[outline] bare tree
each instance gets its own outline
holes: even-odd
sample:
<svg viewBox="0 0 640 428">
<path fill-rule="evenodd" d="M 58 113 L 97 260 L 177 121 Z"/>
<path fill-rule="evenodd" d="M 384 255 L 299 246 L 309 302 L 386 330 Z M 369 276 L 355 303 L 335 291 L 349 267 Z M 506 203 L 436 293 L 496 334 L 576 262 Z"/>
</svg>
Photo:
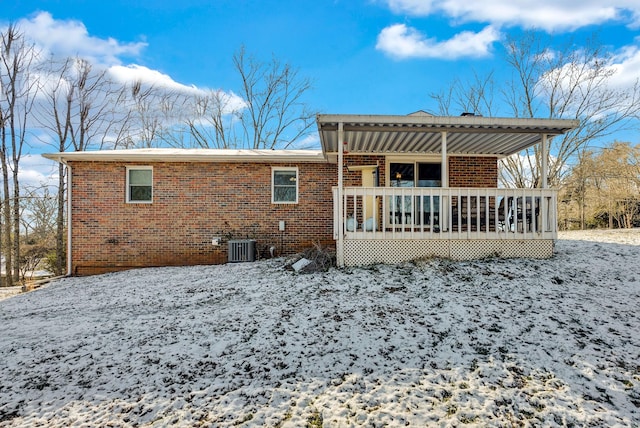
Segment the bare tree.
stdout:
<svg viewBox="0 0 640 428">
<path fill-rule="evenodd" d="M 612 56 L 595 40 L 589 40 L 585 46 L 578 47 L 569 43 L 564 48 L 552 51 L 541 37 L 533 33 L 526 33 L 520 38 L 507 40 L 505 62 L 512 75 L 502 87 L 500 94 L 511 115 L 525 118 L 540 117 L 570 119 L 579 119 L 580 125 L 575 130 L 551 139 L 547 148 L 549 169 L 547 179 L 550 186 L 559 186 L 579 154 L 595 140 L 605 138 L 618 131 L 628 129 L 632 126 L 640 111 L 640 86 L 638 82 L 631 88 L 616 88 L 613 84 L 615 69 L 612 65 Z M 538 187 L 541 182 L 541 154 L 539 147 L 535 146 L 517 155 L 503 159 L 500 178 L 502 184 L 520 187 Z M 479 112 L 495 113 L 485 106 L 493 106 L 494 87 L 484 83 L 493 79 L 489 78 L 469 82 L 466 90 L 450 89 L 449 94 L 463 106 L 467 97 L 473 100 L 472 106 L 479 106 Z M 436 100 L 446 99 L 447 93 L 432 95 Z M 452 87 L 461 86 L 457 81 Z M 487 100 L 477 101 L 478 96 Z"/>
<path fill-rule="evenodd" d="M 42 73 L 48 76 L 47 85 L 41 90 L 46 103 L 38 112 L 36 119 L 41 126 L 55 136 L 55 147 L 60 152 L 85 150 L 90 147 L 101 148 L 114 148 L 126 144 L 132 115 L 128 105 L 126 87 L 110 81 L 107 70 L 96 68 L 88 61 L 80 58 L 68 58 L 61 61 L 53 60 L 42 65 Z M 60 274 L 64 271 L 65 259 L 64 237 L 65 225 L 65 167 L 61 163 L 58 168 L 57 223 L 56 252 L 57 252 L 56 273 Z"/>
<path fill-rule="evenodd" d="M 139 80 L 131 83 L 127 88 L 130 119 L 129 133 L 123 145 L 128 148 L 135 147 L 151 148 L 166 143 L 173 146 L 175 142 L 174 134 L 181 132 L 175 128 L 176 124 L 180 124 L 180 117 L 186 109 L 190 97 L 173 90 L 146 83 Z"/>
<path fill-rule="evenodd" d="M 59 78 L 66 80 L 68 89 L 67 97 L 71 97 L 69 121 L 69 137 L 74 150 L 79 151 L 85 150 L 91 146 L 101 148 L 116 148 L 126 138 L 130 121 L 130 111 L 126 109 L 127 99 L 126 87 L 111 81 L 106 69 L 95 68 L 89 61 L 79 58 L 70 58 L 71 67 L 65 67 L 72 72 Z"/>
<path fill-rule="evenodd" d="M 455 78 L 451 84 L 446 88 L 444 92 L 431 94 L 430 97 L 436 101 L 438 105 L 438 109 L 441 114 L 452 116 L 463 113 L 471 113 L 479 115 L 493 116 L 495 105 L 494 97 L 496 90 L 493 72 L 489 72 L 487 75 L 483 76 L 474 71 L 472 80 L 467 81 L 463 81 L 459 78 Z"/>
<path fill-rule="evenodd" d="M 2 163 L 3 187 L 3 206 L 6 270 L 7 285 L 10 285 L 19 279 L 20 243 L 20 194 L 19 173 L 21 160 L 28 127 L 27 121 L 31 112 L 37 89 L 37 80 L 32 72 L 32 66 L 37 54 L 34 46 L 28 43 L 23 33 L 15 25 L 10 25 L 5 31 L 0 34 L 0 51 L 1 55 L 0 68 L 0 119 L 2 127 L 1 134 L 0 162 Z M 13 185 L 11 191 L 9 184 L 10 179 Z M 8 177 L 11 169 L 11 178 Z"/>
<path fill-rule="evenodd" d="M 620 228 L 632 228 L 640 212 L 640 145 L 633 146 L 628 143 L 616 142 L 604 148 L 594 159 L 595 170 L 598 177 L 603 184 L 597 188 L 597 210 L 606 213 L 611 227 L 614 219 Z"/>
<path fill-rule="evenodd" d="M 581 154 L 579 163 L 573 168 L 570 175 L 566 178 L 562 192 L 562 200 L 573 215 L 577 213 L 581 229 L 589 227 L 606 227 L 631 228 L 640 221 L 640 145 L 633 145 L 629 143 L 615 142 L 597 151 L 587 151 Z"/>
<path fill-rule="evenodd" d="M 185 130 L 192 140 L 188 145 L 204 148 L 241 148 L 262 149 L 287 148 L 308 134 L 315 120 L 315 115 L 308 107 L 303 99 L 305 94 L 311 90 L 311 80 L 299 76 L 295 68 L 274 58 L 269 62 L 261 62 L 252 56 L 248 56 L 243 46 L 233 57 L 234 66 L 240 79 L 240 87 L 236 94 L 219 90 L 210 90 L 194 97 L 192 105 L 191 115 L 184 119 Z M 175 141 L 172 145 L 185 144 L 181 141 Z M 176 132 L 175 135 L 182 136 L 184 132 Z"/>
<path fill-rule="evenodd" d="M 516 71 L 516 79 L 510 87 L 515 88 L 518 83 L 520 89 L 512 91 L 510 104 L 514 112 L 521 112 L 528 117 L 544 115 L 550 118 L 561 118 L 580 119 L 580 124 L 577 129 L 551 140 L 549 151 L 554 157 L 550 160 L 548 182 L 552 185 L 560 185 L 563 178 L 569 170 L 569 163 L 582 150 L 595 140 L 605 138 L 615 132 L 629 127 L 640 110 L 640 87 L 637 81 L 632 88 L 618 89 L 611 84 L 616 71 L 611 65 L 611 55 L 594 39 L 579 49 L 570 45 L 565 49 L 551 52 L 532 36 L 508 42 L 508 62 Z M 530 165 L 533 177 L 532 186 L 540 183 L 540 154 L 536 146 L 525 153 L 526 157 L 535 159 L 535 164 Z M 527 172 L 518 165 L 511 165 L 507 162 L 504 169 L 512 176 L 520 177 Z"/>
<path fill-rule="evenodd" d="M 236 130 L 242 110 L 247 105 L 234 95 L 218 90 L 209 90 L 205 94 L 196 96 L 193 105 L 193 115 L 184 119 L 195 147 L 229 149 L 243 146 L 242 142 L 238 135 Z"/>
<path fill-rule="evenodd" d="M 314 123 L 315 114 L 311 112 L 303 100 L 303 96 L 312 88 L 310 79 L 299 77 L 297 70 L 287 63 L 283 64 L 274 57 L 269 63 L 261 63 L 253 57 L 248 57 L 243 46 L 234 56 L 233 61 L 242 81 L 241 95 L 246 103 L 246 108 L 242 110 L 239 115 L 244 133 L 244 142 L 252 148 L 257 149 L 287 148 L 294 142 L 305 135 Z"/>
<path fill-rule="evenodd" d="M 51 193 L 48 186 L 44 184 L 36 187 L 30 186 L 23 189 L 21 222 L 25 238 L 27 242 L 37 242 L 46 247 L 50 247 L 55 243 L 56 229 L 57 195 Z"/>
</svg>

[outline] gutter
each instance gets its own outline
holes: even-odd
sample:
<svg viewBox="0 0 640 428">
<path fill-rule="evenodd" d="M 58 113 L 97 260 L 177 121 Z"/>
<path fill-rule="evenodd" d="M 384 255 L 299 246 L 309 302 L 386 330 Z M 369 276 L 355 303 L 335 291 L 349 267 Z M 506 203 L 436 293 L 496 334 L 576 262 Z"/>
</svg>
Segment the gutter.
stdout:
<svg viewBox="0 0 640 428">
<path fill-rule="evenodd" d="M 44 153 L 42 157 L 60 162 L 70 161 L 109 162 L 280 162 L 310 162 L 323 163 L 327 162 L 324 152 L 317 150 L 242 150 L 220 149 L 124 149 L 120 150 L 107 150 L 49 153 Z"/>
</svg>

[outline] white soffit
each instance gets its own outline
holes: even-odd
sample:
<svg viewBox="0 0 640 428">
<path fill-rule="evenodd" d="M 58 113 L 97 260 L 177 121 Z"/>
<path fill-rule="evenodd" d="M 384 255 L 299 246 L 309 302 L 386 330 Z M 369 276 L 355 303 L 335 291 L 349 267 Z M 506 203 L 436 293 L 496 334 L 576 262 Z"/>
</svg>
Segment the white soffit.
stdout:
<svg viewBox="0 0 640 428">
<path fill-rule="evenodd" d="M 578 120 L 497 118 L 474 116 L 449 117 L 422 115 L 396 116 L 372 115 L 317 115 L 317 122 L 322 148 L 326 155 L 338 153 L 338 122 L 343 124 L 345 148 L 349 153 L 395 154 L 432 153 L 441 153 L 442 141 L 442 132 L 447 132 L 447 150 L 448 154 L 487 155 L 508 156 L 519 152 L 540 142 L 543 133 L 551 137 L 566 133 L 579 125 Z"/>
</svg>

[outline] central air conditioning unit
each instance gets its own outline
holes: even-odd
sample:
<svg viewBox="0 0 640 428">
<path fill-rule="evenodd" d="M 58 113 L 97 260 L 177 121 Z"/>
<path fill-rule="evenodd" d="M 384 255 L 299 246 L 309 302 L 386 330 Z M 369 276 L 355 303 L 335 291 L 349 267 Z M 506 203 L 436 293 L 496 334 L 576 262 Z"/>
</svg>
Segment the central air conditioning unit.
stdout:
<svg viewBox="0 0 640 428">
<path fill-rule="evenodd" d="M 256 255 L 256 240 L 229 240 L 228 257 L 228 262 L 250 262 L 255 261 Z"/>
</svg>

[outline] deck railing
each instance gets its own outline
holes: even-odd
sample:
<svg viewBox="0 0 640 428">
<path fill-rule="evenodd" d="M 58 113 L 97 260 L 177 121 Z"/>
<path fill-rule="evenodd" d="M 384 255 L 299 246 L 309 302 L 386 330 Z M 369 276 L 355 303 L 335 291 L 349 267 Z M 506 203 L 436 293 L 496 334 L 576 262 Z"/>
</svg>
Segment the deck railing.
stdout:
<svg viewBox="0 0 640 428">
<path fill-rule="evenodd" d="M 334 237 L 343 232 L 345 239 L 441 239 L 462 240 L 507 239 L 522 240 L 557 239 L 557 191 L 552 189 L 449 188 L 345 187 L 342 193 L 342 201 L 338 201 L 338 189 L 334 187 Z M 342 203 L 343 222 L 339 220 L 339 203 Z"/>
</svg>

